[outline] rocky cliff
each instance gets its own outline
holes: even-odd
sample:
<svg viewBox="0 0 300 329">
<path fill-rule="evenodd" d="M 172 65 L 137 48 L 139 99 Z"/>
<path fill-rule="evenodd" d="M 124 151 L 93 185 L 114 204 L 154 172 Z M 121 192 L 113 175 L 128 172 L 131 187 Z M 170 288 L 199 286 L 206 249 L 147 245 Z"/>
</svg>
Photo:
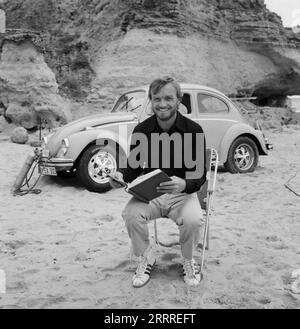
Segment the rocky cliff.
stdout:
<svg viewBox="0 0 300 329">
<path fill-rule="evenodd" d="M 39 31 L 43 37 L 45 50 L 45 59 L 48 65 L 55 73 L 61 92 L 70 97 L 92 103 L 98 108 L 107 108 L 117 94 L 130 87 L 146 83 L 158 75 L 169 74 L 183 81 L 205 84 L 217 88 L 230 95 L 254 95 L 262 99 L 274 98 L 289 94 L 300 94 L 300 38 L 291 31 L 284 28 L 280 17 L 267 9 L 263 0 L 88 0 L 3 0 L 2 5 L 7 14 L 7 27 L 12 28 L 25 28 Z"/>
<path fill-rule="evenodd" d="M 64 124 L 71 119 L 71 113 L 67 102 L 58 94 L 58 86 L 53 72 L 46 64 L 42 53 L 43 49 L 38 46 L 38 36 L 24 32 L 22 33 L 15 33 L 10 36 L 6 36 L 2 43 L 0 66 L 0 107 L 6 119 L 16 125 L 20 125 L 28 129 L 33 129 L 39 126 L 40 122 L 49 127 L 55 127 L 59 125 Z"/>
</svg>

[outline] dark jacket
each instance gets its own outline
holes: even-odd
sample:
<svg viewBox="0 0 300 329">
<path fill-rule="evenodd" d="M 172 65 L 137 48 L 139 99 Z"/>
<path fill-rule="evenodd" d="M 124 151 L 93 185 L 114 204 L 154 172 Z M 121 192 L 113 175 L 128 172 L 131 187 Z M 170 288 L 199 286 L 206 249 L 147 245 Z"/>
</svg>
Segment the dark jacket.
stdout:
<svg viewBox="0 0 300 329">
<path fill-rule="evenodd" d="M 134 130 L 132 136 L 130 149 L 131 151 L 128 160 L 126 169 L 121 170 L 125 181 L 130 182 L 142 174 L 150 172 L 158 168 L 165 172 L 170 176 L 176 176 L 185 179 L 186 183 L 186 188 L 184 192 L 189 194 L 198 191 L 204 183 L 206 179 L 206 167 L 205 165 L 206 145 L 204 133 L 200 125 L 188 118 L 177 112 L 176 120 L 172 127 L 166 132 L 162 131 L 157 122 L 156 116 L 154 115 L 137 125 Z M 135 143 L 139 140 L 142 133 L 147 144 Z M 168 148 L 163 148 L 164 142 L 156 143 L 160 139 L 170 141 L 164 145 Z M 198 165 L 190 167 L 194 163 Z M 187 159 L 194 160 L 188 162 Z M 139 165 L 132 166 L 133 163 Z M 174 138 L 169 139 L 172 135 Z"/>
</svg>

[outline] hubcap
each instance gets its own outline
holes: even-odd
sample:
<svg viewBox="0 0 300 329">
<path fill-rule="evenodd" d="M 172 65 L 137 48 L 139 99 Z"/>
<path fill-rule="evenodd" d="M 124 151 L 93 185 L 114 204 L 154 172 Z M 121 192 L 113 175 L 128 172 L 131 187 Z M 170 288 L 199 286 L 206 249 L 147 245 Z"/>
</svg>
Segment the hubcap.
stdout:
<svg viewBox="0 0 300 329">
<path fill-rule="evenodd" d="M 247 144 L 240 144 L 236 150 L 235 149 L 234 159 L 236 166 L 241 170 L 245 171 L 249 169 L 252 165 L 254 161 L 254 152 L 252 148 Z"/>
<path fill-rule="evenodd" d="M 88 166 L 88 171 L 90 176 L 96 183 L 103 184 L 107 183 L 109 180 L 107 173 L 113 173 L 115 172 L 117 168 L 117 164 L 115 158 L 111 154 L 107 152 L 100 151 L 94 155 L 90 160 Z"/>
</svg>

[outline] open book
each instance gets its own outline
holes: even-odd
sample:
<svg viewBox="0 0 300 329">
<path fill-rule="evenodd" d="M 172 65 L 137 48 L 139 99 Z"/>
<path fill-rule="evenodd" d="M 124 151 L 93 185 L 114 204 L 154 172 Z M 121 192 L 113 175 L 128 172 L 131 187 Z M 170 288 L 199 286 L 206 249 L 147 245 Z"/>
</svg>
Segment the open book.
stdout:
<svg viewBox="0 0 300 329">
<path fill-rule="evenodd" d="M 125 191 L 131 194 L 138 199 L 143 202 L 148 203 L 152 200 L 164 194 L 164 193 L 157 192 L 156 188 L 157 188 L 160 183 L 168 181 L 171 181 L 171 179 L 166 173 L 159 169 L 157 169 L 149 173 L 138 177 L 130 183 L 127 183 L 117 180 L 113 177 L 109 175 L 109 176 L 125 187 Z"/>
</svg>

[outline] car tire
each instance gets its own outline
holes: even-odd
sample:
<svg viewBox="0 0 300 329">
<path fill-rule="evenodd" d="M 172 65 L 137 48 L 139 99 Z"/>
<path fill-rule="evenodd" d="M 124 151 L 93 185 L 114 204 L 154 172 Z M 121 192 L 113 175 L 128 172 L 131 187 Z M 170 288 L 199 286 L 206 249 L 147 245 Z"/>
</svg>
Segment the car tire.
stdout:
<svg viewBox="0 0 300 329">
<path fill-rule="evenodd" d="M 106 169 L 110 174 L 118 170 L 118 159 L 116 150 L 113 147 L 109 146 L 92 145 L 85 150 L 82 155 L 79 161 L 78 168 L 78 176 L 81 182 L 89 191 L 94 192 L 103 193 L 108 191 L 112 188 L 109 183 L 109 177 L 105 173 Z"/>
<path fill-rule="evenodd" d="M 258 149 L 254 141 L 248 137 L 238 137 L 232 144 L 229 149 L 227 160 L 224 164 L 224 166 L 229 172 L 234 173 L 244 173 L 253 172 L 257 166 L 259 157 Z"/>
</svg>

